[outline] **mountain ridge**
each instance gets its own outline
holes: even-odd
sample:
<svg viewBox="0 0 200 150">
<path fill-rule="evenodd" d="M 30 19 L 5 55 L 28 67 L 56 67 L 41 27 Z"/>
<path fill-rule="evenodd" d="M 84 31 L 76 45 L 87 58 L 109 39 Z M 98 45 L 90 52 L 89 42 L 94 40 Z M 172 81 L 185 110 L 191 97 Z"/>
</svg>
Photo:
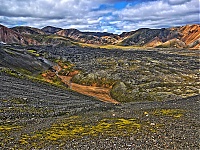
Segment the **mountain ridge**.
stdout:
<svg viewBox="0 0 200 150">
<path fill-rule="evenodd" d="M 141 28 L 137 30 L 128 32 L 124 32 L 118 35 L 118 34 L 103 32 L 83 32 L 77 29 L 64 29 L 56 27 L 51 26 L 47 26 L 41 29 L 25 26 L 19 26 L 11 28 L 8 28 L 0 24 L 0 41 L 9 44 L 14 43 L 28 45 L 48 45 L 59 44 L 64 42 L 66 46 L 68 43 L 72 43 L 68 45 L 72 45 L 73 42 L 90 44 L 103 45 L 129 46 L 144 47 L 175 48 L 183 48 L 200 49 L 200 24 L 194 24 L 192 25 L 187 25 L 178 27 L 164 28 L 159 29 Z"/>
</svg>

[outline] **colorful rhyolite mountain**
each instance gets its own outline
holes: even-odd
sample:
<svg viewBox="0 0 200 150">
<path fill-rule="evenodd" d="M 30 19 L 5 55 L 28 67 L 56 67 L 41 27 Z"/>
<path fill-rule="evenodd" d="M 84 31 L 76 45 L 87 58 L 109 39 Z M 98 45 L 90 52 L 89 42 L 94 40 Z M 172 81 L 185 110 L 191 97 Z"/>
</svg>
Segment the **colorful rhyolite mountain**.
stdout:
<svg viewBox="0 0 200 150">
<path fill-rule="evenodd" d="M 119 35 L 110 33 L 102 32 L 82 32 L 76 29 L 65 29 L 49 26 L 40 29 L 29 27 L 21 26 L 12 28 L 8 28 L 0 24 L 0 42 L 9 44 L 13 43 L 29 45 L 51 45 L 60 44 L 71 45 L 79 43 L 83 43 L 101 45 L 114 45 L 129 46 L 152 47 L 171 48 L 169 47 L 178 48 L 185 48 L 200 49 L 200 24 L 195 24 L 193 25 L 189 25 L 178 27 L 156 29 L 142 28 L 135 31 L 125 32 Z"/>
</svg>

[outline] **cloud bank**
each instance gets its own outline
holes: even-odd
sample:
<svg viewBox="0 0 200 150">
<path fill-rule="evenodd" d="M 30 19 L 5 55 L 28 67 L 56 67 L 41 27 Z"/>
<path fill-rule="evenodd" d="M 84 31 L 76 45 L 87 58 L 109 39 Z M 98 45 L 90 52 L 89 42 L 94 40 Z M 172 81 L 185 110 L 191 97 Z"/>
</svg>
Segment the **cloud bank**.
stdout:
<svg viewBox="0 0 200 150">
<path fill-rule="evenodd" d="M 125 31 L 129 31 L 144 27 L 151 28 L 159 28 L 199 23 L 199 0 L 147 0 L 143 1 L 139 0 L 74 0 L 0 0 L 0 23 L 9 27 L 18 26 L 18 25 L 29 26 L 40 28 L 48 25 L 55 26 L 63 28 L 76 28 L 82 31 L 104 31 L 109 32 L 120 33 Z"/>
</svg>

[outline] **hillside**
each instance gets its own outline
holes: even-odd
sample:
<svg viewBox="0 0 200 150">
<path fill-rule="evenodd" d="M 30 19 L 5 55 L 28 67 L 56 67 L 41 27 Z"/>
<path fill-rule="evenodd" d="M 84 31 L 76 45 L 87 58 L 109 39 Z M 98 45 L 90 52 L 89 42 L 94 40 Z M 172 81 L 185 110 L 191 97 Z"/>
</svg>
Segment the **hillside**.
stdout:
<svg viewBox="0 0 200 150">
<path fill-rule="evenodd" d="M 78 42 L 90 44 L 107 45 L 107 44 L 112 45 L 131 46 L 150 47 L 154 47 L 171 48 L 169 47 L 178 48 L 188 48 L 199 49 L 200 44 L 199 39 L 200 41 L 200 25 L 185 25 L 187 26 L 169 28 L 155 29 L 142 28 L 135 31 L 127 32 L 125 32 L 119 35 L 110 33 L 92 32 L 82 32 L 76 29 L 63 29 L 56 32 L 54 34 L 70 38 L 75 41 Z"/>
<path fill-rule="evenodd" d="M 129 32 L 125 32 L 119 35 L 108 33 L 104 33 L 82 32 L 76 29 L 67 29 L 61 30 L 54 34 L 56 34 L 62 36 L 68 37 L 76 41 L 89 44 L 95 44 L 104 45 L 109 44 L 114 45 L 129 46 L 156 47 L 171 48 L 169 47 L 178 48 L 191 48 L 198 49 L 200 44 L 199 45 L 200 36 L 199 38 L 200 32 L 200 26 L 198 25 L 189 25 L 185 26 L 173 28 L 153 29 L 144 28 Z"/>
<path fill-rule="evenodd" d="M 35 50 L 31 49 L 26 50 L 21 47 L 17 47 L 11 46 L 13 47 L 7 46 L 0 46 L 0 67 L 2 67 L 6 69 L 6 71 L 9 71 L 10 68 L 12 71 L 17 72 L 24 74 L 31 75 L 36 74 L 48 69 L 51 65 L 47 63 L 49 61 L 44 61 L 40 55 Z"/>
</svg>

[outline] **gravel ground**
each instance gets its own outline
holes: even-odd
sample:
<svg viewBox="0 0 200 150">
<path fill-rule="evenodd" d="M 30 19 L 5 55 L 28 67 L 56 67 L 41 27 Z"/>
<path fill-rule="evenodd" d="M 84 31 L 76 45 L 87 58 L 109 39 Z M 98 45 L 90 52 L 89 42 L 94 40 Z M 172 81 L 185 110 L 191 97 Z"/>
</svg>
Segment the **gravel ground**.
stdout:
<svg viewBox="0 0 200 150">
<path fill-rule="evenodd" d="M 20 79 L 0 73 L 0 137 L 0 149 L 48 149 L 85 150 L 109 150 L 160 149 L 187 149 L 196 150 L 200 149 L 199 140 L 200 119 L 199 114 L 199 96 L 176 100 L 163 102 L 140 102 L 115 105 L 101 102 L 91 97 L 86 96 L 70 91 L 65 90 L 43 83 L 38 83 L 30 81 L 26 79 Z M 59 124 L 61 121 L 67 123 L 67 118 L 71 116 L 79 116 L 84 124 L 83 127 L 89 126 L 88 130 L 95 130 L 97 131 L 98 123 L 106 119 L 113 128 L 107 127 L 109 128 L 102 127 L 102 131 L 98 131 L 96 135 L 87 134 L 75 137 L 59 139 L 55 142 L 45 141 L 45 138 L 38 139 L 33 143 L 41 143 L 39 142 L 44 141 L 40 148 L 38 147 L 31 146 L 32 143 L 19 142 L 23 135 L 30 135 L 30 137 L 40 131 L 45 131 L 41 133 L 46 133 L 53 124 Z M 135 123 L 139 124 L 138 128 L 134 130 L 129 130 L 132 126 L 130 119 L 135 118 Z M 18 130 L 12 126 L 20 126 L 20 130 Z M 123 121 L 119 125 L 119 120 Z M 74 119 L 75 123 L 78 120 Z"/>
</svg>

